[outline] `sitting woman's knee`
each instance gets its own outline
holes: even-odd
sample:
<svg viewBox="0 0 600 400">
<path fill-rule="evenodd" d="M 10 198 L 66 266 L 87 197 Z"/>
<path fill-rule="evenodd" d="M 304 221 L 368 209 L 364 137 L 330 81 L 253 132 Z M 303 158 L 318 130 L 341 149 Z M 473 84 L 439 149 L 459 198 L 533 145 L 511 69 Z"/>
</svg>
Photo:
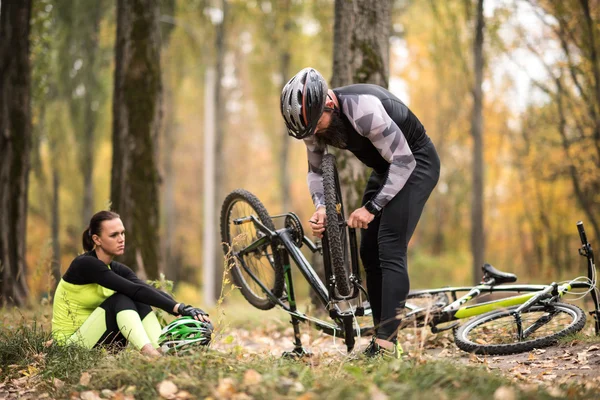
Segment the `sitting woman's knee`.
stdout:
<svg viewBox="0 0 600 400">
<path fill-rule="evenodd" d="M 115 293 L 106 299 L 100 306 L 102 308 L 106 310 L 111 310 L 116 313 L 123 310 L 137 310 L 135 303 L 132 299 L 125 295 L 120 293 Z"/>
</svg>

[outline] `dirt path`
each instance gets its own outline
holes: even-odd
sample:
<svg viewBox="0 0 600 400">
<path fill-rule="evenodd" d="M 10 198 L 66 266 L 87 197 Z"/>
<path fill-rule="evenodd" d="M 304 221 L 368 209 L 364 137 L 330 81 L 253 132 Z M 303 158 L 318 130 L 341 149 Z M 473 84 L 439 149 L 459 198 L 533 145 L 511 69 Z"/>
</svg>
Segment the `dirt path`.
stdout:
<svg viewBox="0 0 600 400">
<path fill-rule="evenodd" d="M 427 360 L 443 359 L 468 365 L 477 365 L 486 367 L 491 371 L 496 371 L 517 381 L 526 384 L 541 384 L 552 386 L 577 381 L 584 385 L 600 387 L 600 342 L 592 343 L 573 342 L 567 345 L 560 345 L 544 349 L 537 349 L 528 353 L 504 356 L 478 356 L 461 351 L 454 345 L 450 334 L 433 336 L 429 335 L 424 339 L 408 332 L 402 338 L 403 347 L 411 357 Z M 214 349 L 221 351 L 230 351 L 237 347 L 241 354 L 259 354 L 278 357 L 284 352 L 292 349 L 292 329 L 288 328 L 284 332 L 264 330 L 249 331 L 244 329 L 233 329 L 228 331 L 228 337 L 215 344 Z M 318 332 L 303 328 L 302 343 L 313 353 L 314 362 L 337 362 L 347 357 L 343 341 Z M 357 347 L 357 353 L 367 345 L 369 339 L 361 338 Z"/>
</svg>

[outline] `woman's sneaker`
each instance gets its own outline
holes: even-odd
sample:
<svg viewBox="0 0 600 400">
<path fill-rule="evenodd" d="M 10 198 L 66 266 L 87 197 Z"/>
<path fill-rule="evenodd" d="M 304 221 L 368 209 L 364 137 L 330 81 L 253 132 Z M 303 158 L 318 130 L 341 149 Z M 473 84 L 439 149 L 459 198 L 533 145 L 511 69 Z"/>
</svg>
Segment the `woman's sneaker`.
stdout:
<svg viewBox="0 0 600 400">
<path fill-rule="evenodd" d="M 403 349 L 399 343 L 394 343 L 393 348 L 387 349 L 383 347 L 376 343 L 376 338 L 373 337 L 371 341 L 363 353 L 367 358 L 380 358 L 388 360 L 396 359 L 400 359 L 403 353 Z"/>
</svg>

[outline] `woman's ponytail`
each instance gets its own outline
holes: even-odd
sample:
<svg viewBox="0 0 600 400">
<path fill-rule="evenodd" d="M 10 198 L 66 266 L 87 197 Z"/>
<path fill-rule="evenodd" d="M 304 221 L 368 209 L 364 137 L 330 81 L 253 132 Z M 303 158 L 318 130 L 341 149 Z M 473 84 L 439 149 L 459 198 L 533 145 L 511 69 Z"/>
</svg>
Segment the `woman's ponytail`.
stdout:
<svg viewBox="0 0 600 400">
<path fill-rule="evenodd" d="M 94 243 L 91 237 L 91 234 L 89 226 L 83 231 L 82 238 L 82 243 L 84 251 L 87 252 L 91 251 L 94 247 Z"/>
</svg>

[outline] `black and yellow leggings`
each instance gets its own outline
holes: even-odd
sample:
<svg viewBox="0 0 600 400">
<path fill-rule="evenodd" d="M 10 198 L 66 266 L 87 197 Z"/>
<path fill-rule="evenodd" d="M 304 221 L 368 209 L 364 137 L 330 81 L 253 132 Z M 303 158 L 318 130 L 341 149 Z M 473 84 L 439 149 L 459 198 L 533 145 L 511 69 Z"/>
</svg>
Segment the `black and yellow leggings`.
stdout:
<svg viewBox="0 0 600 400">
<path fill-rule="evenodd" d="M 89 348 L 105 345 L 124 347 L 129 341 L 138 349 L 149 343 L 158 349 L 158 340 L 161 330 L 159 321 L 149 305 L 134 301 L 126 295 L 115 293 L 104 301 L 85 321 L 79 329 L 68 339 L 68 343 L 77 343 Z"/>
</svg>

